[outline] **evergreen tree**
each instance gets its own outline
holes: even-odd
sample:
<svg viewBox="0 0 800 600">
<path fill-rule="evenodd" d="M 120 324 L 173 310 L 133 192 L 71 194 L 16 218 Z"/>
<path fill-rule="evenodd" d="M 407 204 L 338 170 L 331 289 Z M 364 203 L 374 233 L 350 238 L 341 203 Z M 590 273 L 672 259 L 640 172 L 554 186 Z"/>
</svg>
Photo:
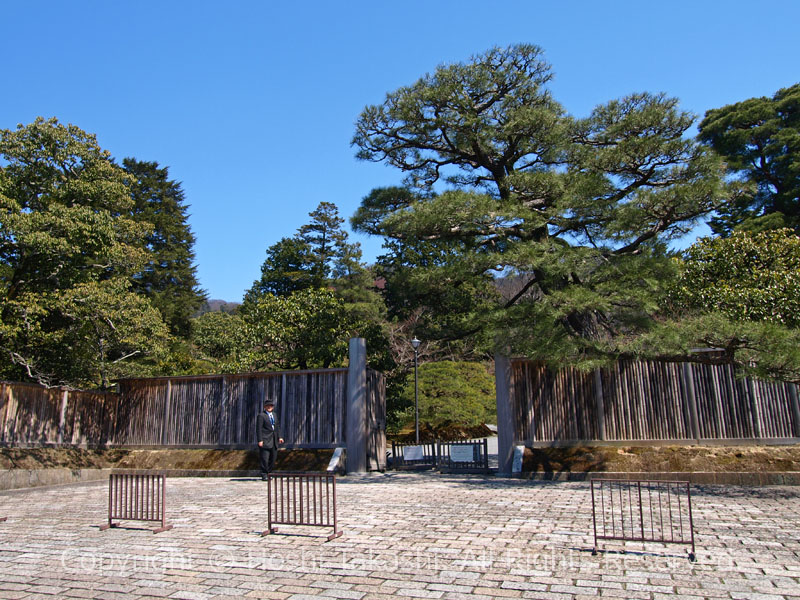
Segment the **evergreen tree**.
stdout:
<svg viewBox="0 0 800 600">
<path fill-rule="evenodd" d="M 366 270 L 361 260 L 360 244 L 348 243 L 348 234 L 340 227 L 344 221 L 339 215 L 337 207 L 333 203 L 322 202 L 309 215 L 312 221 L 300 227 L 293 238 L 284 238 L 267 249 L 267 258 L 261 267 L 262 275 L 247 293 L 246 298 L 252 299 L 266 293 L 283 296 L 310 288 L 341 287 L 334 282 L 341 280 L 343 287 L 352 288 L 363 283 Z"/>
<path fill-rule="evenodd" d="M 800 234 L 800 83 L 776 92 L 772 98 L 754 98 L 708 111 L 699 126 L 699 136 L 725 158 L 729 171 L 753 184 L 753 191 L 720 208 L 711 223 L 714 232 L 728 237 L 735 228 L 757 230 L 790 227 Z"/>
<path fill-rule="evenodd" d="M 599 106 L 585 119 L 569 117 L 545 87 L 552 76 L 538 46 L 520 45 L 488 50 L 465 64 L 443 65 L 411 85 L 389 93 L 383 104 L 365 107 L 357 122 L 353 141 L 359 158 L 391 164 L 407 175 L 406 185 L 420 193 L 409 204 L 392 201 L 362 207 L 381 234 L 409 249 L 416 240 L 435 244 L 439 257 L 430 267 L 407 269 L 405 276 L 422 289 L 484 288 L 486 278 L 497 274 L 516 277 L 521 283 L 517 292 L 490 305 L 465 306 L 464 322 L 473 322 L 474 330 L 463 332 L 481 338 L 484 349 L 500 348 L 553 361 L 568 359 L 579 362 L 614 356 L 623 351 L 620 344 L 650 325 L 663 284 L 675 270 L 665 250 L 666 242 L 682 235 L 732 195 L 722 182 L 720 163 L 707 149 L 687 136 L 694 117 L 678 109 L 677 101 L 662 94 L 637 93 Z M 436 195 L 434 187 L 442 179 L 452 187 Z"/>
<path fill-rule="evenodd" d="M 125 158 L 122 166 L 130 176 L 129 187 L 133 203 L 132 216 L 136 221 L 149 224 L 152 228 L 146 239 L 146 246 L 151 254 L 144 268 L 132 278 L 133 290 L 144 295 L 161 313 L 172 333 L 185 339 L 190 336 L 190 318 L 205 303 L 205 293 L 200 289 L 196 274 L 194 247 L 195 238 L 189 226 L 184 194 L 179 183 L 169 178 L 168 168 L 159 166 L 157 162 L 139 161 L 133 158 Z"/>
<path fill-rule="evenodd" d="M 267 257 L 261 268 L 261 276 L 245 294 L 245 304 L 267 294 L 286 297 L 296 291 L 300 291 L 314 287 L 317 280 L 316 263 L 313 258 L 311 248 L 307 242 L 296 237 L 282 239 L 268 248 L 266 252 Z"/>
<path fill-rule="evenodd" d="M 490 309 L 497 296 L 491 274 L 456 282 L 444 274 L 470 253 L 470 246 L 460 239 L 422 239 L 412 235 L 399 237 L 393 236 L 382 220 L 388 212 L 394 213 L 406 210 L 425 199 L 406 187 L 375 188 L 362 202 L 351 221 L 355 230 L 375 235 L 388 235 L 383 246 L 385 253 L 377 258 L 376 273 L 382 280 L 382 292 L 390 318 L 406 321 L 413 317 L 415 321 L 414 333 L 425 339 L 457 340 L 477 331 L 473 314 Z M 437 194 L 430 194 L 429 199 L 435 198 Z"/>
<path fill-rule="evenodd" d="M 131 218 L 132 205 L 125 173 L 98 144 L 95 137 L 74 126 L 39 118 L 32 124 L 0 132 L 0 294 L 0 376 L 11 378 L 30 378 L 46 385 L 108 386 L 113 377 L 136 372 L 138 359 L 157 358 L 165 352 L 168 336 L 160 315 L 147 299 L 130 291 L 130 279 L 148 261 L 145 239 L 147 227 Z"/>
<path fill-rule="evenodd" d="M 314 287 L 323 287 L 329 278 L 334 260 L 341 251 L 342 244 L 346 244 L 347 234 L 341 228 L 344 219 L 339 216 L 337 207 L 333 203 L 321 202 L 316 209 L 309 214 L 311 222 L 300 227 L 297 233 L 297 238 L 305 242 L 310 249 L 313 264 L 312 271 L 314 275 Z"/>
</svg>

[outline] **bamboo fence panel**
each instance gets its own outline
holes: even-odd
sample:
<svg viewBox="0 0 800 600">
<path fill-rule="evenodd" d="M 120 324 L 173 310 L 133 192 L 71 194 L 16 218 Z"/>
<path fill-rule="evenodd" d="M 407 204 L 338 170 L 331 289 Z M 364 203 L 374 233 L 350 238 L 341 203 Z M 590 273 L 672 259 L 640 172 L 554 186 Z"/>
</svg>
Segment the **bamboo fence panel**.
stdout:
<svg viewBox="0 0 800 600">
<path fill-rule="evenodd" d="M 117 410 L 118 395 L 112 392 L 86 391 L 76 392 L 69 392 L 69 401 L 67 407 L 63 442 L 74 445 L 106 445 L 113 439 L 114 423 L 114 416 Z"/>
<path fill-rule="evenodd" d="M 800 424 L 793 422 L 791 384 L 738 378 L 732 366 L 670 363 L 658 361 L 621 361 L 599 371 L 601 390 L 596 390 L 592 375 L 569 368 L 552 370 L 540 363 L 516 359 L 512 364 L 511 397 L 515 428 L 514 432 L 516 440 L 543 443 L 595 441 L 599 438 L 601 418 L 607 441 L 677 441 L 694 439 L 715 440 L 777 440 L 795 437 Z M 597 415 L 597 391 L 601 394 L 604 415 Z M 694 431 L 692 412 L 697 407 L 697 436 Z"/>
<path fill-rule="evenodd" d="M 786 385 L 771 385 L 763 381 L 753 380 L 753 390 L 755 395 L 754 402 L 760 425 L 760 436 L 767 439 L 792 437 L 792 423 L 790 405 L 790 394 Z"/>
<path fill-rule="evenodd" d="M 562 441 L 580 439 L 597 439 L 597 414 L 595 402 L 594 381 L 592 373 L 583 373 L 575 369 L 551 370 L 541 364 L 525 361 L 512 361 L 513 396 L 517 399 L 513 408 L 515 419 L 515 433 L 517 439 L 528 440 Z"/>
<path fill-rule="evenodd" d="M 645 361 L 620 361 L 611 367 L 602 370 L 602 387 L 605 411 L 605 429 L 607 439 L 612 441 L 682 439 L 690 438 L 688 413 L 681 401 L 682 394 L 677 393 L 681 388 L 680 366 L 676 364 Z"/>
<path fill-rule="evenodd" d="M 274 402 L 287 446 L 330 447 L 345 444 L 348 369 L 325 369 L 287 372 L 119 380 L 119 393 L 89 392 L 50 390 L 34 384 L 2 383 L 0 390 L 0 443 L 8 445 L 57 443 L 91 445 L 244 447 L 256 445 L 255 421 L 267 397 Z M 382 374 L 368 370 L 367 411 L 369 418 L 367 435 L 378 464 L 385 460 L 385 381 Z"/>
<path fill-rule="evenodd" d="M 120 383 L 120 394 L 129 405 L 121 414 L 127 425 L 119 430 L 121 443 L 141 445 L 188 445 L 239 446 L 255 444 L 255 421 L 267 397 L 275 403 L 283 437 L 289 445 L 335 445 L 343 442 L 347 375 L 347 369 L 275 373 L 261 373 L 161 380 L 126 380 Z M 149 428 L 141 416 L 148 412 L 153 416 Z"/>
<path fill-rule="evenodd" d="M 0 382 L 0 443 L 11 445 L 77 444 L 92 443 L 96 440 L 105 443 L 112 438 L 117 394 L 103 392 L 67 390 L 62 388 L 46 388 L 36 384 Z"/>
<path fill-rule="evenodd" d="M 170 423 L 166 421 L 167 433 L 166 443 L 170 445 L 214 445 L 218 444 L 221 413 L 220 408 L 223 404 L 222 391 L 222 378 L 197 380 L 181 379 L 171 381 L 169 387 L 169 405 L 174 427 L 170 427 Z"/>
<path fill-rule="evenodd" d="M 120 393 L 113 443 L 124 445 L 152 445 L 166 443 L 175 436 L 174 428 L 168 428 L 168 422 L 173 422 L 174 414 L 171 404 L 167 401 L 168 382 L 164 380 L 124 380 L 119 383 Z"/>
<path fill-rule="evenodd" d="M 119 382 L 119 394 L 48 389 L 32 384 L 0 382 L 0 442 L 6 445 L 73 444 L 99 445 L 186 446 L 237 447 L 255 445 L 255 421 L 266 397 L 274 401 L 287 445 L 327 447 L 344 444 L 347 396 L 347 368 L 289 372 L 123 380 Z M 595 441 L 603 430 L 607 441 L 732 440 L 790 439 L 800 431 L 792 398 L 797 396 L 794 385 L 737 378 L 732 366 L 622 361 L 595 373 L 569 369 L 554 370 L 532 361 L 512 360 L 511 396 L 516 440 L 542 443 Z M 381 461 L 385 415 L 385 382 L 381 374 L 368 370 L 367 442 L 370 456 Z M 600 403 L 604 414 L 597 414 Z"/>
<path fill-rule="evenodd" d="M 516 439 L 525 440 L 537 440 L 535 425 L 541 417 L 534 408 L 535 392 L 545 389 L 542 379 L 546 372 L 545 367 L 536 363 L 524 361 L 515 361 L 511 363 L 512 377 L 512 397 L 516 399 L 513 408 L 515 420 L 515 433 Z"/>
<path fill-rule="evenodd" d="M 3 417 L 2 442 L 8 444 L 40 444 L 55 443 L 58 438 L 63 390 L 56 388 L 46 388 L 33 384 L 2 383 L 2 405 L 0 409 Z"/>
</svg>

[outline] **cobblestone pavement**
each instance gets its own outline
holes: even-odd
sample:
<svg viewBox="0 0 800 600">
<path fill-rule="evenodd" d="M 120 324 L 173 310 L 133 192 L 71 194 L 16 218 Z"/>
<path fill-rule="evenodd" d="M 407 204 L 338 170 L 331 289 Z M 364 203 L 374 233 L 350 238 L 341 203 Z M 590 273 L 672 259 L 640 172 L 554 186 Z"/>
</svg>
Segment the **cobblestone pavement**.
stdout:
<svg viewBox="0 0 800 600">
<path fill-rule="evenodd" d="M 588 483 L 557 483 L 499 479 L 492 477 L 401 473 L 339 478 L 337 488 L 342 537 L 326 543 L 330 529 L 287 527 L 277 534 L 260 538 L 265 522 L 265 483 L 255 479 L 169 478 L 167 516 L 174 529 L 154 535 L 147 523 L 129 522 L 117 529 L 99 531 L 107 512 L 107 485 L 98 483 L 0 493 L 0 538 L 0 598 L 168 598 L 192 600 L 235 598 L 481 598 L 721 598 L 759 600 L 800 597 L 800 489 L 784 487 L 758 488 L 692 486 L 699 560 L 690 563 L 686 546 L 609 542 L 597 556 L 592 556 L 591 492 Z"/>
</svg>

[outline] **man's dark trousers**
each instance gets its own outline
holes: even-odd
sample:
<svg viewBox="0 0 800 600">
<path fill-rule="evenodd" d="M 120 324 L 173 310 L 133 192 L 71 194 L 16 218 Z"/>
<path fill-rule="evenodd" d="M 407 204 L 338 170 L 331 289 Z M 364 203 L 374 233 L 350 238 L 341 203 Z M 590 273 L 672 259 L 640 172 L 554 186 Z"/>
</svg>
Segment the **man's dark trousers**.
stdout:
<svg viewBox="0 0 800 600">
<path fill-rule="evenodd" d="M 262 477 L 266 477 L 268 473 L 272 471 L 275 465 L 278 451 L 278 448 L 273 446 L 269 447 L 263 446 L 259 448 L 261 473 Z"/>
<path fill-rule="evenodd" d="M 256 440 L 261 443 L 259 449 L 261 472 L 262 478 L 266 478 L 267 474 L 273 470 L 276 461 L 279 443 L 281 438 L 280 429 L 277 417 L 273 411 L 264 410 L 257 416 L 256 430 Z"/>
</svg>

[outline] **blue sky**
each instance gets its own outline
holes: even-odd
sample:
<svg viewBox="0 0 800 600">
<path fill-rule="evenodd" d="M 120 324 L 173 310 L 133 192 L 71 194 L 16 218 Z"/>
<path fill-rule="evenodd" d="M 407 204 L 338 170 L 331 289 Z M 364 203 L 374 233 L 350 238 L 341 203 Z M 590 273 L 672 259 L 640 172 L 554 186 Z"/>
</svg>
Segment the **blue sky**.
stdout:
<svg viewBox="0 0 800 600">
<path fill-rule="evenodd" d="M 97 135 L 99 143 L 119 160 L 127 156 L 160 162 L 183 187 L 188 201 L 200 282 L 211 298 L 238 301 L 259 275 L 266 248 L 308 221 L 308 215 L 321 201 L 334 202 L 346 219 L 373 187 L 399 184 L 402 174 L 386 166 L 356 161 L 350 142 L 358 115 L 366 105 L 380 103 L 387 92 L 411 83 L 440 64 L 462 61 L 493 46 L 524 42 L 541 45 L 556 74 L 550 90 L 572 115 L 584 116 L 596 105 L 635 91 L 665 92 L 680 99 L 682 108 L 702 116 L 706 110 L 755 96 L 764 96 L 800 81 L 800 48 L 797 44 L 800 1 L 780 1 L 538 1 L 434 0 L 319 2 L 163 0 L 109 1 L 3 0 L 0 51 L 3 58 L 0 129 L 51 115 Z M 357 236 L 369 261 L 380 252 L 380 240 Z"/>
</svg>

